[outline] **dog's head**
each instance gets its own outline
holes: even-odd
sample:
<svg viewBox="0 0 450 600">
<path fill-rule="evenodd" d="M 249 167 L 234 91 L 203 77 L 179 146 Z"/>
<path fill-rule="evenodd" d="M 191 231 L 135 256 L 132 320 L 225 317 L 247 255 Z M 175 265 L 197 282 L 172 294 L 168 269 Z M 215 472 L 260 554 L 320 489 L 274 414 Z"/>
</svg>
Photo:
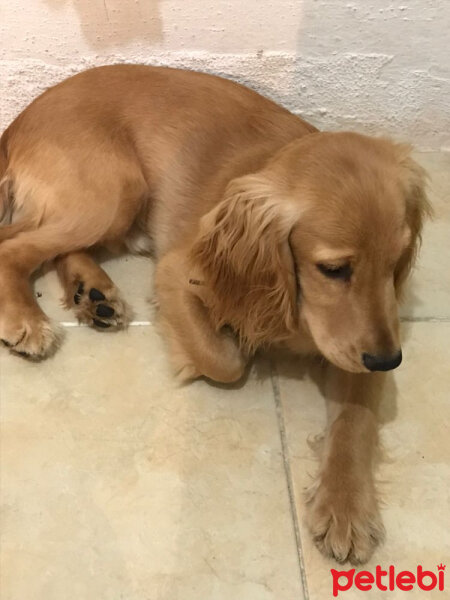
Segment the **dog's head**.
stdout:
<svg viewBox="0 0 450 600">
<path fill-rule="evenodd" d="M 202 219 L 199 235 L 191 253 L 214 292 L 210 310 L 218 326 L 228 324 L 238 332 L 242 341 L 249 349 L 286 340 L 303 330 L 309 332 L 319 351 L 334 364 L 348 371 L 386 370 L 397 367 L 401 360 L 397 303 L 402 285 L 413 264 L 424 218 L 430 209 L 425 193 L 425 172 L 411 158 L 409 148 L 389 141 L 348 133 L 316 133 L 291 143 L 279 152 L 262 171 L 233 180 L 227 188 L 224 199 Z"/>
</svg>

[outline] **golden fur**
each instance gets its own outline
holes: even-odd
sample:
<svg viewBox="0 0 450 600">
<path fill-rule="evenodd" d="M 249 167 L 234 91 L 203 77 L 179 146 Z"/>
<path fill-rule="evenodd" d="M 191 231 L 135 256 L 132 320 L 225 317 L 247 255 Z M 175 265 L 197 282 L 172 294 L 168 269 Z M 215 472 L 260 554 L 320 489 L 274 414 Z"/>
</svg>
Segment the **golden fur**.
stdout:
<svg viewBox="0 0 450 600">
<path fill-rule="evenodd" d="M 90 70 L 69 79 L 38 97 L 2 135 L 0 154 L 0 336 L 13 351 L 37 358 L 48 355 L 57 345 L 61 335 L 35 301 L 27 279 L 43 262 L 55 259 L 68 306 L 74 309 L 79 319 L 99 328 L 121 327 L 131 316 L 115 285 L 90 256 L 87 249 L 98 246 L 153 253 L 157 261 L 156 290 L 160 320 L 174 368 L 183 380 L 203 376 L 226 383 L 241 378 L 249 356 L 260 347 L 284 346 L 297 353 L 322 355 L 329 361 L 334 411 L 327 432 L 319 477 L 309 496 L 308 523 L 321 549 L 339 560 L 365 561 L 382 534 L 371 469 L 377 434 L 375 412 L 370 401 L 384 375 L 368 371 L 395 367 L 401 359 L 397 310 L 398 295 L 414 260 L 424 217 L 429 210 L 424 189 L 424 171 L 411 159 L 409 147 L 352 133 L 323 133 L 267 99 L 242 86 L 217 77 L 172 69 L 120 65 Z"/>
</svg>

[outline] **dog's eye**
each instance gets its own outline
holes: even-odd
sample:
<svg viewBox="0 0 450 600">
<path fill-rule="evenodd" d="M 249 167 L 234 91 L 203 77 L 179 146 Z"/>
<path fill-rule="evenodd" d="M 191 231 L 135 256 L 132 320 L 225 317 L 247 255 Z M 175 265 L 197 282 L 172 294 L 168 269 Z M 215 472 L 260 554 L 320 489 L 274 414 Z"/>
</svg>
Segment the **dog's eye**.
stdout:
<svg viewBox="0 0 450 600">
<path fill-rule="evenodd" d="M 320 263 L 319 262 L 316 266 L 321 273 L 327 277 L 333 279 L 339 279 L 347 281 L 351 278 L 352 272 L 351 265 L 348 263 L 339 266 Z"/>
</svg>

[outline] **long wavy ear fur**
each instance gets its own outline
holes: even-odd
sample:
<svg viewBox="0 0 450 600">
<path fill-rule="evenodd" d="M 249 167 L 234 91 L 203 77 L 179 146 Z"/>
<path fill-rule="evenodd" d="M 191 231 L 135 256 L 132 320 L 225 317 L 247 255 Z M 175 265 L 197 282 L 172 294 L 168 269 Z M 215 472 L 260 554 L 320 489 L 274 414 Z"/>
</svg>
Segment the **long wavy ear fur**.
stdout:
<svg viewBox="0 0 450 600">
<path fill-rule="evenodd" d="M 199 235 L 192 248 L 191 259 L 201 268 L 206 283 L 213 292 L 213 299 L 209 308 L 213 321 L 218 328 L 227 324 L 239 334 L 241 344 L 246 351 L 252 352 L 259 346 L 284 339 L 295 329 L 297 317 L 296 302 L 296 279 L 292 255 L 289 246 L 289 233 L 297 218 L 296 211 L 287 199 L 276 198 L 272 183 L 260 173 L 237 178 L 230 183 L 221 202 L 202 219 Z"/>
<path fill-rule="evenodd" d="M 424 221 L 426 217 L 431 217 L 433 213 L 431 205 L 427 197 L 426 190 L 427 181 L 428 177 L 426 171 L 415 161 L 411 158 L 411 147 L 407 145 L 399 145 L 400 159 L 400 165 L 403 172 L 403 182 L 406 205 L 406 218 L 411 231 L 411 240 L 408 248 L 399 262 L 395 274 L 395 283 L 398 295 L 400 296 L 405 282 L 414 265 L 421 242 L 421 237 Z"/>
</svg>

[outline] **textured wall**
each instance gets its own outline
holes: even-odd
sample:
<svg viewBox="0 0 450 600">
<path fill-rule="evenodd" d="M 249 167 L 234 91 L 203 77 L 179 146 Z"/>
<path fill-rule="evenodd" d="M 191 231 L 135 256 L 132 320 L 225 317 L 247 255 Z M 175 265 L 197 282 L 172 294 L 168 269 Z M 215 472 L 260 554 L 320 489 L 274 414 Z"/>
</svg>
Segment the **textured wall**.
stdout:
<svg viewBox="0 0 450 600">
<path fill-rule="evenodd" d="M 235 78 L 276 99 L 322 128 L 347 128 L 368 132 L 389 133 L 401 139 L 408 139 L 425 149 L 450 148 L 450 85 L 448 32 L 450 28 L 450 2 L 446 0 L 300 0 L 27 0 L 0 0 L 0 128 L 4 127 L 37 93 L 66 76 L 93 65 L 121 61 L 167 64 L 204 70 Z"/>
</svg>

